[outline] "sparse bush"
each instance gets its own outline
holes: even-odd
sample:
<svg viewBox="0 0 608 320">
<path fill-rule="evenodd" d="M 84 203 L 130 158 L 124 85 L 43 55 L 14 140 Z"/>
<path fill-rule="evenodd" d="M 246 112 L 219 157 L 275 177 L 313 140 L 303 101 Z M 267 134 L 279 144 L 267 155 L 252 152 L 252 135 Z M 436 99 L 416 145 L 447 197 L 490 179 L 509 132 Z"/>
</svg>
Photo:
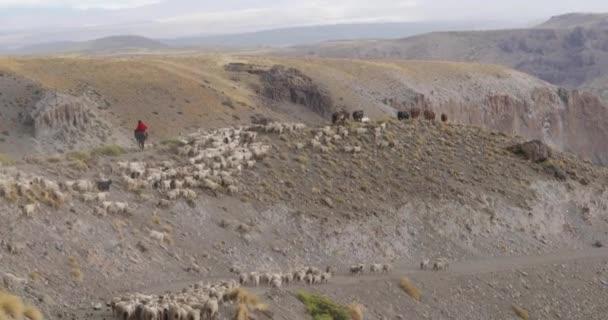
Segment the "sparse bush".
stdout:
<svg viewBox="0 0 608 320">
<path fill-rule="evenodd" d="M 236 317 L 235 315 L 235 320 L 249 320 L 249 312 L 248 308 L 246 304 L 241 303 L 238 307 Z"/>
<path fill-rule="evenodd" d="M 93 150 L 92 153 L 93 155 L 98 156 L 116 157 L 126 153 L 126 151 L 123 147 L 116 145 L 105 145 L 107 146 L 102 146 Z"/>
<path fill-rule="evenodd" d="M 418 288 L 412 283 L 410 279 L 403 277 L 400 281 L 400 287 L 411 297 L 415 300 L 419 302 L 420 300 L 420 292 Z"/>
<path fill-rule="evenodd" d="M 78 264 L 77 260 L 74 256 L 70 256 L 69 258 L 69 262 L 71 270 L 71 274 L 74 279 L 78 281 L 82 281 L 83 277 L 82 273 Z"/>
<path fill-rule="evenodd" d="M 185 145 L 183 141 L 176 139 L 168 139 L 160 142 L 160 145 L 164 146 L 173 147 L 173 146 L 177 147 L 181 147 Z"/>
<path fill-rule="evenodd" d="M 22 299 L 20 297 L 13 295 L 0 291 L 0 311 L 14 319 L 19 318 L 23 315 L 24 307 Z"/>
<path fill-rule="evenodd" d="M 87 163 L 92 160 L 91 154 L 90 153 L 75 151 L 76 152 L 71 152 L 66 155 L 67 160 L 78 161 L 85 163 Z"/>
<path fill-rule="evenodd" d="M 43 316 L 40 310 L 37 308 L 33 306 L 29 306 L 24 310 L 24 314 L 23 312 L 24 317 L 30 320 L 43 320 Z"/>
<path fill-rule="evenodd" d="M 528 311 L 514 304 L 513 303 L 512 308 L 513 310 L 518 317 L 523 320 L 529 320 L 529 315 Z"/>
<path fill-rule="evenodd" d="M 348 311 L 352 320 L 362 320 L 364 319 L 363 314 L 363 307 L 362 305 L 357 303 L 354 303 L 348 306 Z"/>
<path fill-rule="evenodd" d="M 305 306 L 308 313 L 312 316 L 314 320 L 348 320 L 350 319 L 348 311 L 345 307 L 341 306 L 333 301 L 328 297 L 305 293 L 303 292 L 298 292 L 296 296 Z"/>
</svg>

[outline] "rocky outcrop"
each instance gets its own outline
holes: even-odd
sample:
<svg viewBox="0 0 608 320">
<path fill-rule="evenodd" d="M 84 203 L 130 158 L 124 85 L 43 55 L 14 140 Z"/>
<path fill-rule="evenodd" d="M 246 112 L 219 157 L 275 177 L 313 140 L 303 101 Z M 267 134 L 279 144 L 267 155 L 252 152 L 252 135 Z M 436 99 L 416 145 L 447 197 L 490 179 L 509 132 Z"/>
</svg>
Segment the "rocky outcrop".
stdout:
<svg viewBox="0 0 608 320">
<path fill-rule="evenodd" d="M 80 99 L 68 95 L 48 93 L 44 98 L 39 101 L 30 113 L 28 122 L 33 125 L 34 135 L 37 138 L 51 137 L 63 132 L 85 131 L 90 125 L 92 120 L 92 116 L 86 103 Z"/>
<path fill-rule="evenodd" d="M 113 134 L 111 128 L 104 119 L 96 115 L 95 110 L 99 104 L 86 97 L 78 97 L 62 93 L 47 92 L 30 110 L 23 114 L 22 123 L 30 128 L 33 136 L 45 149 L 59 149 L 70 148 L 78 145 L 91 147 L 107 141 Z"/>
<path fill-rule="evenodd" d="M 515 153 L 523 155 L 526 159 L 530 160 L 536 163 L 543 162 L 549 159 L 551 155 L 551 150 L 546 144 L 539 140 L 533 140 L 514 146 L 513 150 Z"/>
<path fill-rule="evenodd" d="M 286 102 L 304 106 L 319 115 L 324 116 L 328 116 L 333 110 L 333 103 L 329 93 L 318 85 L 308 76 L 296 68 L 289 68 L 282 65 L 276 65 L 268 69 L 257 65 L 241 63 L 229 63 L 224 67 L 227 72 L 245 72 L 251 74 L 258 75 L 261 81 L 262 87 L 259 93 L 264 97 L 275 103 L 282 103 Z"/>
</svg>

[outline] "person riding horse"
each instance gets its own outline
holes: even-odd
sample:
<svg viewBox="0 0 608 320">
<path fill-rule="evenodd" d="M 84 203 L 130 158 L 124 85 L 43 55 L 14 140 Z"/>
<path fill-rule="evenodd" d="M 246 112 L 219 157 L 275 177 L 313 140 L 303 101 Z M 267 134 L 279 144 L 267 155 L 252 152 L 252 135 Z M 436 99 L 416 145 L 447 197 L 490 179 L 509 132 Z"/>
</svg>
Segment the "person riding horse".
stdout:
<svg viewBox="0 0 608 320">
<path fill-rule="evenodd" d="M 147 126 L 140 120 L 138 120 L 138 123 L 136 128 L 134 132 L 135 138 L 137 141 L 141 149 L 142 149 L 143 151 L 145 142 L 148 136 L 147 130 Z"/>
</svg>

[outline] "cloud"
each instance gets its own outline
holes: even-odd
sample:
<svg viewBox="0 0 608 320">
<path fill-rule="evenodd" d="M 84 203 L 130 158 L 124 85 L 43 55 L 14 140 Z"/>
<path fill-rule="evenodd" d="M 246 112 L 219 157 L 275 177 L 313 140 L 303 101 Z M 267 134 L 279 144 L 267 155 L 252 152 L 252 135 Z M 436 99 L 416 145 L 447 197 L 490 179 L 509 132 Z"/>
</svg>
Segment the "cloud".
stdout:
<svg viewBox="0 0 608 320">
<path fill-rule="evenodd" d="M 160 2 L 163 0 L 0 0 L 0 8 L 30 8 L 34 9 L 47 8 L 58 8 L 81 9 L 104 9 L 113 10 L 140 7 Z"/>
</svg>

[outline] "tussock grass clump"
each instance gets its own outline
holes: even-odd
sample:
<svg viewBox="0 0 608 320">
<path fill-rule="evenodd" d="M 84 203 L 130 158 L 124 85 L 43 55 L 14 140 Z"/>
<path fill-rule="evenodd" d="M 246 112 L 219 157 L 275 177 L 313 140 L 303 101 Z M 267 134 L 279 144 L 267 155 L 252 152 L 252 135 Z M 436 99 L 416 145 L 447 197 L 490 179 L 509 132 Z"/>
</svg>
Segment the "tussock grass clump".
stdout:
<svg viewBox="0 0 608 320">
<path fill-rule="evenodd" d="M 402 277 L 400 281 L 400 287 L 411 297 L 415 300 L 419 302 L 421 297 L 419 289 L 413 284 L 409 278 L 405 277 Z"/>
<path fill-rule="evenodd" d="M 235 320 L 249 320 L 249 312 L 248 308 L 246 304 L 240 303 L 242 304 L 239 304 L 235 318 Z"/>
<path fill-rule="evenodd" d="M 17 296 L 10 294 L 6 292 L 0 291 L 0 320 L 26 319 L 33 320 L 43 320 L 43 316 L 40 310 L 34 306 L 25 306 L 21 298 Z"/>
<path fill-rule="evenodd" d="M 513 303 L 512 308 L 513 310 L 518 317 L 523 320 L 529 320 L 529 315 L 528 311 L 514 304 Z"/>
<path fill-rule="evenodd" d="M 25 308 L 22 300 L 20 297 L 3 292 L 0 291 L 0 311 L 6 315 L 12 318 L 20 318 L 23 314 Z"/>
<path fill-rule="evenodd" d="M 69 262 L 71 270 L 71 274 L 74 279 L 78 281 L 82 281 L 83 279 L 83 275 L 80 269 L 77 259 L 73 256 L 72 256 L 70 257 L 69 258 Z"/>
<path fill-rule="evenodd" d="M 362 320 L 364 319 L 363 314 L 363 307 L 362 305 L 357 303 L 354 303 L 348 306 L 348 311 L 352 320 Z"/>
<path fill-rule="evenodd" d="M 90 153 L 83 152 L 79 151 L 75 151 L 67 154 L 66 157 L 69 160 L 77 160 L 86 163 L 92 160 L 92 157 Z"/>
<path fill-rule="evenodd" d="M 91 154 L 97 156 L 116 157 L 126 153 L 126 151 L 123 147 L 116 145 L 105 145 L 107 146 L 102 146 L 95 149 L 91 152 Z"/>
<path fill-rule="evenodd" d="M 313 318 L 313 320 L 349 320 L 350 318 L 347 308 L 341 306 L 327 297 L 318 295 L 310 294 L 302 292 L 298 292 L 296 296 L 305 306 L 307 311 Z"/>
<path fill-rule="evenodd" d="M 33 306 L 28 306 L 24 311 L 23 316 L 24 314 L 24 317 L 30 320 L 43 320 L 44 317 L 39 309 Z"/>
<path fill-rule="evenodd" d="M 267 304 L 262 303 L 260 298 L 256 295 L 250 293 L 246 290 L 242 288 L 237 288 L 229 292 L 228 296 L 232 301 L 236 301 L 239 305 L 236 312 L 234 319 L 237 320 L 249 320 L 249 315 L 250 309 L 256 311 L 267 311 L 269 308 Z"/>
<path fill-rule="evenodd" d="M 179 148 L 185 146 L 185 144 L 183 141 L 176 139 L 168 139 L 160 142 L 160 145 L 164 147 L 170 152 L 174 154 L 176 154 L 179 150 Z"/>
</svg>

